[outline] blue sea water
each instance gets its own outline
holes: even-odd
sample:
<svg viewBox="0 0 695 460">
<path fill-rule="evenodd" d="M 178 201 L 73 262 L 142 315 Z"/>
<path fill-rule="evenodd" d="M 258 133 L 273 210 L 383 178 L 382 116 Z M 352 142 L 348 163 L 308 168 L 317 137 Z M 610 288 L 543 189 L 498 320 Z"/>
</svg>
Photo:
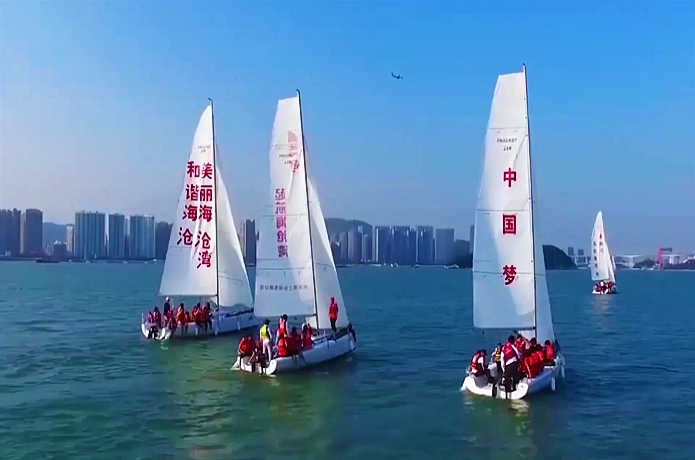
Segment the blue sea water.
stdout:
<svg viewBox="0 0 695 460">
<path fill-rule="evenodd" d="M 267 379 L 230 371 L 239 337 L 164 344 L 146 341 L 139 332 L 140 313 L 154 306 L 162 265 L 42 264 L 0 262 L 0 356 L 0 459 L 415 459 L 641 459 L 682 460 L 695 458 L 695 405 L 694 272 L 618 272 L 619 296 L 593 296 L 587 271 L 549 272 L 548 279 L 556 331 L 567 361 L 567 378 L 555 394 L 543 394 L 522 402 L 491 401 L 463 394 L 459 390 L 472 351 L 503 339 L 472 330 L 471 271 L 463 270 L 355 267 L 338 270 L 346 305 L 358 335 L 358 351 L 349 358 L 302 374 Z"/>
</svg>

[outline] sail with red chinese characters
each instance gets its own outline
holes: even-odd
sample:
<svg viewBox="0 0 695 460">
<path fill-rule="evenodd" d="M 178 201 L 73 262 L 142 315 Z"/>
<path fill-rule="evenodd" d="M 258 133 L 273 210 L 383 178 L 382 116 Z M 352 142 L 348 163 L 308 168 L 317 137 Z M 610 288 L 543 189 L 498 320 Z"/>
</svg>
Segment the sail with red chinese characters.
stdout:
<svg viewBox="0 0 695 460">
<path fill-rule="evenodd" d="M 598 211 L 592 233 L 592 250 L 591 269 L 593 281 L 610 281 L 615 284 L 615 269 L 614 262 L 611 256 L 606 239 L 602 215 L 602 211 Z"/>
<path fill-rule="evenodd" d="M 482 329 L 518 330 L 528 337 L 536 336 L 539 341 L 554 340 L 554 335 L 542 247 L 537 235 L 537 226 L 535 220 L 530 155 L 525 71 L 498 76 L 485 141 L 485 155 L 476 213 L 474 241 L 473 280 L 474 310 L 474 327 Z"/>
<path fill-rule="evenodd" d="M 317 329 L 328 328 L 329 323 L 328 312 L 330 298 L 334 297 L 341 309 L 337 323 L 338 327 L 347 326 L 348 322 L 325 223 L 314 183 L 306 176 L 299 96 L 278 101 L 270 152 L 271 185 L 270 190 L 270 201 L 260 221 L 260 235 L 256 271 L 255 313 L 257 317 L 278 317 L 284 314 L 297 317 L 305 317 Z"/>
<path fill-rule="evenodd" d="M 213 116 L 212 107 L 208 105 L 201 117 L 195 135 L 190 155 L 187 162 L 183 189 L 180 196 L 174 221 L 160 287 L 160 295 L 182 297 L 214 297 L 217 305 L 231 307 L 237 305 L 252 306 L 252 297 L 225 185 L 215 161 L 213 131 Z"/>
<path fill-rule="evenodd" d="M 259 241 L 257 249 L 255 311 L 258 318 L 273 318 L 286 314 L 290 316 L 311 316 L 315 314 L 313 270 L 309 231 L 309 210 L 307 204 L 307 188 L 300 114 L 299 97 L 279 99 L 273 128 L 270 152 L 270 192 L 259 222 Z"/>
</svg>

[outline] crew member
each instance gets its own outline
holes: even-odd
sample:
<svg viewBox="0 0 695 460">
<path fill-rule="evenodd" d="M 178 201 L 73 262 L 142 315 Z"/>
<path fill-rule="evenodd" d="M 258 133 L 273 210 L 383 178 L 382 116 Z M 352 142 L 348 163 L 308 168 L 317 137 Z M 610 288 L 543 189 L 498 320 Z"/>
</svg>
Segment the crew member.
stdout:
<svg viewBox="0 0 695 460">
<path fill-rule="evenodd" d="M 284 333 L 278 331 L 277 348 L 277 357 L 285 357 L 289 356 L 289 351 L 288 342 L 286 337 Z"/>
<path fill-rule="evenodd" d="M 555 348 L 551 342 L 549 341 L 551 340 L 546 340 L 544 343 L 544 347 L 543 351 L 544 351 L 545 364 L 551 366 L 555 365 Z"/>
<path fill-rule="evenodd" d="M 489 383 L 492 381 L 489 369 L 485 365 L 486 350 L 480 349 L 473 355 L 469 369 L 472 375 L 479 377 L 486 376 Z"/>
<path fill-rule="evenodd" d="M 339 308 L 337 303 L 334 297 L 331 297 L 330 301 L 329 310 L 329 318 L 332 331 L 335 333 L 337 332 L 336 323 L 338 318 Z"/>
<path fill-rule="evenodd" d="M 515 340 L 513 335 L 510 335 L 507 341 L 502 348 L 502 366 L 507 392 L 511 392 L 515 389 L 517 380 L 518 379 L 520 354 L 514 345 Z"/>
<path fill-rule="evenodd" d="M 263 324 L 260 329 L 260 341 L 262 344 L 263 353 L 266 355 L 268 361 L 272 360 L 273 354 L 272 350 L 273 346 L 271 336 L 271 332 L 269 327 L 270 321 L 267 319 L 265 319 Z"/>
<path fill-rule="evenodd" d="M 278 328 L 277 332 L 278 336 L 282 333 L 283 335 L 287 335 L 288 331 L 287 330 L 287 326 L 288 316 L 284 313 L 279 320 L 278 324 Z"/>
<path fill-rule="evenodd" d="M 496 363 L 497 375 L 499 379 L 503 374 L 501 362 L 502 358 L 502 344 L 498 343 L 492 354 L 491 359 L 491 363 Z"/>
</svg>

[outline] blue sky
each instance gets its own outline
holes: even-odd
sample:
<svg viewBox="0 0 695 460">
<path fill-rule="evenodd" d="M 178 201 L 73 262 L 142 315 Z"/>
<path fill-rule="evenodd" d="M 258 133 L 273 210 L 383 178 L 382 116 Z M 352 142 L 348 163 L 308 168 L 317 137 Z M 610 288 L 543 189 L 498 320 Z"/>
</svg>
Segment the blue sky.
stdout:
<svg viewBox="0 0 695 460">
<path fill-rule="evenodd" d="M 360 218 L 375 224 L 427 224 L 457 228 L 457 236 L 466 238 L 473 219 L 482 157 L 484 134 L 497 74 L 520 70 L 522 61 L 527 64 L 538 221 L 546 243 L 587 247 L 596 211 L 602 210 L 613 252 L 653 252 L 656 245 L 673 246 L 682 251 L 695 251 L 695 76 L 695 1 L 571 1 L 561 2 L 262 1 L 176 2 L 152 1 L 71 2 L 7 1 L 0 2 L 0 91 L 2 126 L 0 137 L 0 207 L 42 207 L 47 221 L 70 222 L 76 210 L 155 214 L 159 219 L 172 221 L 195 126 L 209 96 L 214 98 L 222 167 L 237 219 L 257 216 L 268 187 L 268 148 L 276 101 L 301 88 L 311 173 L 317 180 L 325 215 Z M 404 75 L 403 81 L 390 78 L 390 71 Z"/>
</svg>

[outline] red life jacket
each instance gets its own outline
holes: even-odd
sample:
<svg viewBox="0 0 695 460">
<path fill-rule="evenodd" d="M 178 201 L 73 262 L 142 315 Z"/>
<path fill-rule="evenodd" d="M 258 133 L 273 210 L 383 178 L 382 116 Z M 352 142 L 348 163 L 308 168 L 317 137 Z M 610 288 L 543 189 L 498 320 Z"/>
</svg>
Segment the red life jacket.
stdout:
<svg viewBox="0 0 695 460">
<path fill-rule="evenodd" d="M 555 357 L 555 352 L 554 348 L 552 344 L 550 344 L 544 346 L 544 354 L 546 362 L 551 361 L 553 361 Z"/>
<path fill-rule="evenodd" d="M 277 350 L 279 358 L 280 357 L 284 357 L 288 356 L 287 338 L 283 337 L 279 337 L 277 345 L 278 350 Z"/>
<path fill-rule="evenodd" d="M 311 334 L 307 333 L 302 335 L 302 349 L 304 350 L 308 350 L 312 348 L 313 346 L 313 342 L 311 336 Z"/>
<path fill-rule="evenodd" d="M 332 319 L 337 319 L 338 315 L 338 307 L 337 303 L 334 303 L 329 306 L 329 318 Z"/>
<path fill-rule="evenodd" d="M 514 347 L 516 348 L 520 355 L 524 353 L 526 343 L 525 342 L 522 338 L 517 338 L 514 343 Z"/>
<path fill-rule="evenodd" d="M 527 361 L 528 366 L 529 370 L 529 378 L 535 378 L 540 372 L 541 368 L 539 367 L 542 362 L 536 353 L 533 353 L 528 356 Z"/>
<path fill-rule="evenodd" d="M 472 372 L 478 372 L 484 370 L 483 366 L 479 363 L 480 358 L 483 356 L 481 353 L 477 352 L 473 357 L 471 361 L 470 367 L 469 367 Z"/>
<path fill-rule="evenodd" d="M 287 334 L 287 322 L 283 319 L 282 318 L 279 320 L 278 327 L 278 334 L 280 333 Z"/>
<path fill-rule="evenodd" d="M 504 344 L 502 349 L 503 361 L 505 365 L 513 362 L 518 360 L 519 356 L 518 352 L 515 348 L 511 343 L 508 342 Z"/>
</svg>

